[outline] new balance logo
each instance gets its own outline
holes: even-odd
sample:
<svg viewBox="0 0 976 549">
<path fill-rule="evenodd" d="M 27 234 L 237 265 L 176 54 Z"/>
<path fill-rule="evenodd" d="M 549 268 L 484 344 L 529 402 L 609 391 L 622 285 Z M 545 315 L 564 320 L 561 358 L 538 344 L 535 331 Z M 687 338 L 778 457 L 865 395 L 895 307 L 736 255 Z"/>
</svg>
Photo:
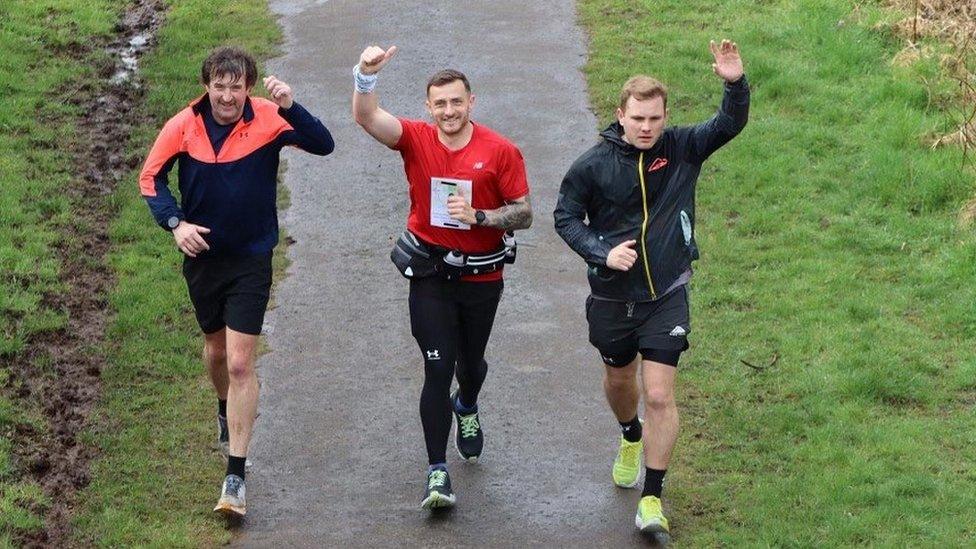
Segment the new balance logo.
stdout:
<svg viewBox="0 0 976 549">
<path fill-rule="evenodd" d="M 672 336 L 678 337 L 686 335 L 686 330 L 680 326 L 676 326 L 670 333 L 669 335 Z"/>
<path fill-rule="evenodd" d="M 440 360 L 439 350 L 434 349 L 436 350 L 430 350 L 426 351 L 427 359 L 430 360 Z"/>
</svg>

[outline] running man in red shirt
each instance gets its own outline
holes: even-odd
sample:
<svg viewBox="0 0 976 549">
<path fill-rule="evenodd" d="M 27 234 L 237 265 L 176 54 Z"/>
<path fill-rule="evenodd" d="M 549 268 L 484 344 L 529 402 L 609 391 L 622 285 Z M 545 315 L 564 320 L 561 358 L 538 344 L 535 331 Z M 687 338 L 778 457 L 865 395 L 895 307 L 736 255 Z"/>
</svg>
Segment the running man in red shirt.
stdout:
<svg viewBox="0 0 976 549">
<path fill-rule="evenodd" d="M 482 452 L 483 434 L 476 401 L 487 371 L 484 355 L 503 285 L 501 264 L 491 261 L 505 250 L 505 232 L 530 227 L 532 216 L 524 163 L 518 148 L 502 136 L 469 119 L 475 100 L 467 77 L 455 70 L 441 70 L 428 80 L 426 106 L 435 124 L 396 117 L 379 108 L 375 89 L 378 73 L 396 53 L 395 45 L 386 50 L 372 45 L 364 50 L 354 71 L 353 113 L 357 123 L 376 140 L 401 154 L 408 183 L 410 202 L 407 230 L 393 254 L 411 250 L 416 258 L 430 259 L 430 271 L 401 269 L 410 280 L 409 303 L 412 330 L 425 362 L 425 378 L 419 406 L 429 461 L 423 509 L 454 506 L 455 500 L 446 466 L 446 448 L 453 416 L 457 416 L 456 447 L 462 459 L 475 462 Z M 444 262 L 454 257 L 453 265 L 465 264 L 460 270 L 451 271 Z M 459 388 L 451 395 L 450 386 L 456 374 Z"/>
</svg>

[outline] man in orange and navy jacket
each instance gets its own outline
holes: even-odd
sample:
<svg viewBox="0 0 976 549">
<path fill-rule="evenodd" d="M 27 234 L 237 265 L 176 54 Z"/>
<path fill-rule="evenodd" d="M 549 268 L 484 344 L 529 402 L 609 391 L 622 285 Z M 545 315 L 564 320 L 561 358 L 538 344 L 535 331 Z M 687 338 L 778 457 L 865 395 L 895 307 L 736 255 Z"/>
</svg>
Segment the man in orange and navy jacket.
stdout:
<svg viewBox="0 0 976 549">
<path fill-rule="evenodd" d="M 262 80 L 271 100 L 249 96 L 258 77 L 254 58 L 240 49 L 226 47 L 215 50 L 203 63 L 200 77 L 206 93 L 168 120 L 154 143 L 140 175 L 139 187 L 158 225 L 172 232 L 177 245 L 184 255 L 183 271 L 198 322 L 204 335 L 204 359 L 218 397 L 218 446 L 228 459 L 227 471 L 216 511 L 231 516 L 245 515 L 245 459 L 258 402 L 258 383 L 254 368 L 255 351 L 270 293 L 272 251 L 278 240 L 276 194 L 279 153 L 284 146 L 293 145 L 313 154 L 326 156 L 335 148 L 332 136 L 321 122 L 293 100 L 291 87 L 271 75 Z M 168 188 L 168 173 L 176 163 L 181 201 L 180 205 Z"/>
</svg>

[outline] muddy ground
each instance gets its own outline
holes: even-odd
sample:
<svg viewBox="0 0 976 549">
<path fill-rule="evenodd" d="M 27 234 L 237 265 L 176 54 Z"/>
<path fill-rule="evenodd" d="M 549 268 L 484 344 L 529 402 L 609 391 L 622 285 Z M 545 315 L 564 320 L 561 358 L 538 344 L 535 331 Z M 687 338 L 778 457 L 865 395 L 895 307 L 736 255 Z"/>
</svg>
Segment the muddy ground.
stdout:
<svg viewBox="0 0 976 549">
<path fill-rule="evenodd" d="M 126 154 L 131 128 L 144 122 L 137 107 L 143 96 L 136 69 L 136 59 L 155 44 L 155 34 L 162 20 L 164 6 L 162 0 L 141 0 L 130 5 L 116 25 L 116 35 L 106 44 L 75 43 L 63 53 L 83 62 L 100 57 L 95 50 L 103 48 L 110 56 L 96 68 L 97 79 L 80 83 L 70 99 L 85 113 L 79 121 L 77 143 L 73 150 L 72 183 L 66 190 L 72 201 L 72 221 L 62 229 L 65 235 L 55 248 L 61 263 L 61 278 L 66 290 L 44 296 L 44 308 L 64 312 L 68 320 L 65 329 L 37 334 L 28 341 L 24 351 L 13 359 L 8 389 L 16 388 L 15 398 L 44 414 L 46 429 L 36 429 L 21 424 L 14 435 L 15 468 L 37 480 L 52 503 L 44 512 L 44 529 L 22 536 L 18 541 L 29 547 L 62 547 L 70 544 L 70 518 L 76 492 L 89 484 L 89 464 L 96 450 L 80 442 L 79 435 L 89 427 L 89 419 L 100 393 L 100 376 L 105 360 L 103 343 L 109 313 L 106 295 L 114 285 L 114 275 L 105 260 L 110 247 L 108 228 L 115 215 L 108 196 L 125 176 L 140 163 L 140 159 Z"/>
</svg>

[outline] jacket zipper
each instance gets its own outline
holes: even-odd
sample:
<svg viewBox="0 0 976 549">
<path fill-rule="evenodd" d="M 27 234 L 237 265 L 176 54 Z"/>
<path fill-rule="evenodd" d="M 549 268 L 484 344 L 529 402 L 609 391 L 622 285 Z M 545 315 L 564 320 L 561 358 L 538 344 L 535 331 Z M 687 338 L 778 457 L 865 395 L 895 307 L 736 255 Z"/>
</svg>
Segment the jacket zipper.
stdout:
<svg viewBox="0 0 976 549">
<path fill-rule="evenodd" d="M 649 211 L 647 201 L 647 195 L 643 164 L 643 152 L 641 152 L 638 159 L 638 172 L 642 196 L 643 214 L 644 216 L 641 228 L 641 244 L 644 270 L 652 299 L 656 299 L 656 295 L 651 276 L 651 271 L 648 258 L 646 242 L 647 236 L 647 228 L 649 220 Z"/>
</svg>

